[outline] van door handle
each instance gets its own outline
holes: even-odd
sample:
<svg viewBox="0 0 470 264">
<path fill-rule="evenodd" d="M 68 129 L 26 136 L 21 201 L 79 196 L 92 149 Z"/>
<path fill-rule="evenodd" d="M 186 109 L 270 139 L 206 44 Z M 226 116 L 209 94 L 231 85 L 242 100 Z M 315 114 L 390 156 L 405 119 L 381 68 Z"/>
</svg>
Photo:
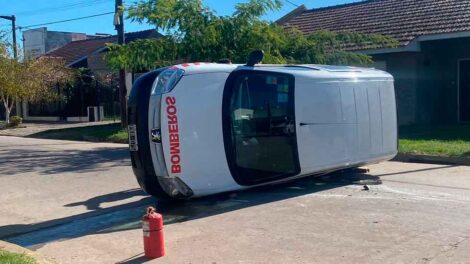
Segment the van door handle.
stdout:
<svg viewBox="0 0 470 264">
<path fill-rule="evenodd" d="M 306 123 L 303 122 L 299 123 L 299 126 L 303 126 L 314 125 L 318 123 Z"/>
</svg>

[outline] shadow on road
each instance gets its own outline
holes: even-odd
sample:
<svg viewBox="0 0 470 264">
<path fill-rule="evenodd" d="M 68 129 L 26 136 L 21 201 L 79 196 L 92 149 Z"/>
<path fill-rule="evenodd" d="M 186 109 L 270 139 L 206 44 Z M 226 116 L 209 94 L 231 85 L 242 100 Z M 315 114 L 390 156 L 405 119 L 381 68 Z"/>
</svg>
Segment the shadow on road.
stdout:
<svg viewBox="0 0 470 264">
<path fill-rule="evenodd" d="M 93 211 L 78 215 L 43 222 L 30 225 L 13 225 L 0 227 L 0 238 L 22 246 L 33 247 L 39 247 L 43 244 L 52 241 L 74 238 L 91 234 L 101 234 L 141 228 L 140 220 L 147 206 L 154 205 L 163 216 L 166 225 L 211 216 L 262 204 L 269 203 L 353 184 L 381 184 L 380 178 L 365 174 L 339 172 L 318 177 L 312 177 L 304 178 L 282 184 L 260 187 L 248 190 L 221 194 L 184 201 L 170 202 L 157 201 L 151 197 L 145 197 L 138 201 L 103 209 L 99 205 L 104 202 L 114 201 L 144 194 L 139 190 L 127 190 L 121 193 L 112 193 L 104 196 L 100 196 L 81 202 L 65 205 L 70 206 L 84 205 Z M 1 234 L 9 234 L 9 235 L 2 237 Z"/>
<path fill-rule="evenodd" d="M 127 259 L 118 262 L 115 264 L 140 264 L 145 263 L 149 261 L 151 261 L 145 257 L 143 252 L 141 253 L 140 253 Z"/>
<path fill-rule="evenodd" d="M 0 171 L 2 175 L 13 175 L 23 173 L 34 172 L 40 174 L 52 174 L 69 172 L 80 173 L 95 171 L 102 171 L 106 170 L 110 167 L 123 166 L 130 166 L 129 154 L 126 148 L 101 148 L 89 150 L 64 150 L 60 149 L 42 150 L 35 150 L 12 146 L 9 146 L 9 148 L 0 150 Z"/>
<path fill-rule="evenodd" d="M 146 195 L 141 189 L 133 189 L 129 190 L 98 196 L 92 198 L 82 202 L 73 203 L 65 205 L 63 206 L 67 207 L 84 206 L 89 210 L 97 210 L 104 209 L 100 207 L 102 203 L 108 203 L 116 201 L 124 200 L 135 196 L 139 196 Z"/>
<path fill-rule="evenodd" d="M 116 224 L 129 219 L 123 218 L 119 213 L 128 211 L 140 207 L 144 208 L 155 203 L 155 199 L 146 195 L 143 191 L 134 189 L 121 192 L 124 194 L 113 193 L 109 194 L 110 198 L 108 200 L 106 195 L 97 197 L 97 200 L 90 199 L 87 201 L 76 203 L 76 205 L 82 204 L 90 207 L 92 211 L 90 211 L 80 214 L 46 221 L 32 224 L 17 224 L 0 226 L 0 240 L 9 240 L 13 241 L 17 238 L 25 241 L 30 239 L 33 244 L 37 241 L 50 241 L 63 238 L 74 237 L 79 234 L 93 230 L 99 229 L 108 224 Z M 106 208 L 101 208 L 100 203 L 117 201 L 118 196 L 122 200 L 141 195 L 142 199 L 128 203 Z M 114 216 L 113 221 L 103 221 L 100 217 L 109 215 Z M 79 231 L 76 227 L 84 225 Z M 46 234 L 42 238 L 41 234 Z M 55 232 L 56 229 L 61 232 Z M 65 206 L 72 206 L 70 204 Z M 135 216 L 129 216 L 132 218 Z"/>
</svg>

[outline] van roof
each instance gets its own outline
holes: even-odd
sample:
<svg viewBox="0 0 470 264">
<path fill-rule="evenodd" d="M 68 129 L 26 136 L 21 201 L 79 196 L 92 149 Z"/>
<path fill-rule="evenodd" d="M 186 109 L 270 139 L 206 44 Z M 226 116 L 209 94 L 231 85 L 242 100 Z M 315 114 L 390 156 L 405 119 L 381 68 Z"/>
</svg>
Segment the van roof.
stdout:
<svg viewBox="0 0 470 264">
<path fill-rule="evenodd" d="M 247 66 L 243 64 L 223 64 L 219 63 L 199 62 L 193 63 L 187 63 L 179 64 L 172 67 L 174 67 L 185 70 L 185 75 L 216 72 L 231 72 L 237 69 L 254 69 L 270 70 L 282 72 L 303 71 L 318 71 L 326 73 L 330 72 L 333 73 L 338 73 L 345 72 L 343 73 L 378 72 L 383 72 L 372 68 L 367 68 L 348 66 L 317 65 L 315 64 L 258 64 L 253 67 Z"/>
</svg>

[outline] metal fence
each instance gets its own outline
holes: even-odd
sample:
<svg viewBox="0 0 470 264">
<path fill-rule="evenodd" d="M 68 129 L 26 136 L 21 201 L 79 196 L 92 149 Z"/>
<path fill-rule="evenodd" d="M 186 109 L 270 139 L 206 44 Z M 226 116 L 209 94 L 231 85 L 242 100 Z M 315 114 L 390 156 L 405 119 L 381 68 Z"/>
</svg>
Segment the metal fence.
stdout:
<svg viewBox="0 0 470 264">
<path fill-rule="evenodd" d="M 69 117 L 87 117 L 87 108 L 91 106 L 96 106 L 103 107 L 105 120 L 120 120 L 120 113 L 119 90 L 116 84 L 104 84 L 101 82 L 94 80 L 93 81 L 84 83 L 79 81 L 72 86 L 63 87 L 58 89 L 58 93 L 62 100 L 54 102 L 30 103 L 28 109 L 30 116 L 44 116 L 48 117 L 53 116 L 60 117 L 61 120 L 65 120 Z"/>
</svg>

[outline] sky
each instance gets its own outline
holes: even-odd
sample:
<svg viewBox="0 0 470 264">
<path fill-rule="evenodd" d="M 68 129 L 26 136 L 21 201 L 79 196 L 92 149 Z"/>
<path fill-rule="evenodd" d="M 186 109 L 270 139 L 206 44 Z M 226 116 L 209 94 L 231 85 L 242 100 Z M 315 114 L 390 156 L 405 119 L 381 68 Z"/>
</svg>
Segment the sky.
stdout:
<svg viewBox="0 0 470 264">
<path fill-rule="evenodd" d="M 58 21 L 105 13 L 114 11 L 114 0 L 0 0 L 0 15 L 15 15 L 17 18 L 17 26 L 35 28 L 40 27 L 35 25 L 50 22 Z M 113 14 L 110 14 L 101 16 L 68 22 L 47 25 L 48 30 L 54 31 L 77 32 L 91 34 L 99 33 L 112 34 L 116 34 L 113 25 Z M 284 5 L 281 10 L 267 14 L 264 19 L 272 21 L 276 20 L 291 11 L 298 5 L 304 4 L 308 9 L 355 2 L 360 0 L 283 0 Z M 235 4 L 241 2 L 245 2 L 242 0 L 203 0 L 204 4 L 214 10 L 221 15 L 229 15 L 233 13 Z M 152 28 L 152 26 L 126 20 L 125 25 L 125 31 L 130 32 L 148 29 Z M 11 25 L 9 20 L 0 19 L 0 30 L 11 32 Z M 131 5 L 136 0 L 124 0 L 124 5 Z M 21 28 L 17 32 L 19 42 L 21 43 Z"/>
</svg>

